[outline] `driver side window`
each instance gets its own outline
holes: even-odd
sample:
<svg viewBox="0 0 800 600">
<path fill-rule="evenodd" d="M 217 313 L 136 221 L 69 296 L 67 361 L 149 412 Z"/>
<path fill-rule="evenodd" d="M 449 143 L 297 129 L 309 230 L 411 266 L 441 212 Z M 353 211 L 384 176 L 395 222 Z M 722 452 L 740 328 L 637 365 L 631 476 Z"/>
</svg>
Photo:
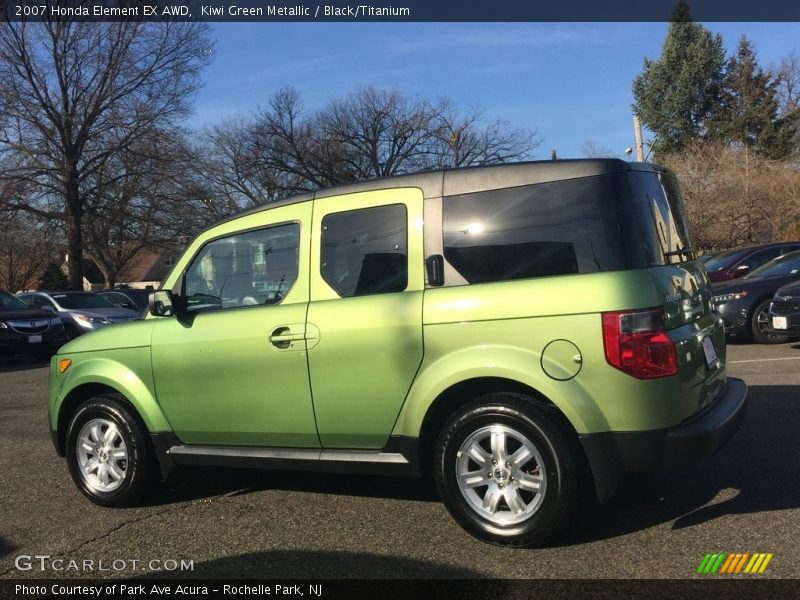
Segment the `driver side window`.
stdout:
<svg viewBox="0 0 800 600">
<path fill-rule="evenodd" d="M 184 275 L 184 294 L 187 300 L 187 312 L 195 312 L 281 303 L 284 298 L 297 279 L 298 271 L 300 227 L 299 223 L 290 223 L 216 239 L 206 244 L 194 258 Z"/>
</svg>

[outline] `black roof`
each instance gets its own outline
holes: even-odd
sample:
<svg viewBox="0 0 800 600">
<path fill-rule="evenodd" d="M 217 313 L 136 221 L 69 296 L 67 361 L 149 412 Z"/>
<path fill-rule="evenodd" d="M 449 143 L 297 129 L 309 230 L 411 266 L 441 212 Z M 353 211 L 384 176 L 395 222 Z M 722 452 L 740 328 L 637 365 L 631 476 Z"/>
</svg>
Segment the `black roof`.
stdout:
<svg viewBox="0 0 800 600">
<path fill-rule="evenodd" d="M 396 176 L 337 186 L 304 193 L 247 209 L 215 223 L 212 227 L 252 214 L 278 207 L 340 195 L 399 187 L 414 187 L 422 189 L 424 198 L 434 198 L 555 181 L 634 171 L 664 172 L 664 168 L 648 163 L 636 163 L 615 159 L 569 159 L 559 160 L 535 161 L 448 169 Z"/>
</svg>

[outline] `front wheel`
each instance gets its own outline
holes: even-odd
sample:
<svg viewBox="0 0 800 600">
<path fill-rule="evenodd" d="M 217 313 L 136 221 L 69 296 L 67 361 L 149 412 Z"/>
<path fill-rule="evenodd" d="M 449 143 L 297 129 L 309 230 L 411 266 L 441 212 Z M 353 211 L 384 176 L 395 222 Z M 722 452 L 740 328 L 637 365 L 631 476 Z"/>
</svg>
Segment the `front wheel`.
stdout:
<svg viewBox="0 0 800 600">
<path fill-rule="evenodd" d="M 519 394 L 495 393 L 488 394 L 465 406 L 450 418 L 440 435 L 437 447 L 435 473 L 437 488 L 451 515 L 469 532 L 480 539 L 494 544 L 510 546 L 533 546 L 546 544 L 558 536 L 573 518 L 577 509 L 579 481 L 576 453 L 567 435 L 546 408 Z"/>
<path fill-rule="evenodd" d="M 117 395 L 110 394 L 94 398 L 81 405 L 71 420 L 67 434 L 66 457 L 71 476 L 80 490 L 94 503 L 104 506 L 129 506 L 137 503 L 156 482 L 157 470 L 146 430 Z"/>
<path fill-rule="evenodd" d="M 769 310 L 770 300 L 766 300 L 758 304 L 754 310 L 751 320 L 751 328 L 753 340 L 757 343 L 764 344 L 778 344 L 787 342 L 790 336 L 776 333 L 771 329 L 770 324 Z"/>
</svg>

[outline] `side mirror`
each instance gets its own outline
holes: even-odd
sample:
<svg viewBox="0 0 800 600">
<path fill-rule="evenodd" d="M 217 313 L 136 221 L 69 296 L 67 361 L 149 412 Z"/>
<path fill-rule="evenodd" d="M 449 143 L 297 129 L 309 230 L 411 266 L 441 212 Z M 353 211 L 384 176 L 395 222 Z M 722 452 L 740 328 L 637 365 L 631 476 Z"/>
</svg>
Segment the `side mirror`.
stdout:
<svg viewBox="0 0 800 600">
<path fill-rule="evenodd" d="M 748 273 L 749 271 L 749 265 L 741 265 L 735 269 L 734 274 L 734 278 L 737 278 L 742 276 Z"/>
<path fill-rule="evenodd" d="M 54 308 L 52 306 L 48 305 L 42 305 L 41 309 L 51 313 L 55 313 L 56 312 Z"/>
<path fill-rule="evenodd" d="M 442 286 L 444 283 L 444 260 L 442 255 L 436 254 L 428 257 L 425 262 L 426 264 L 426 272 L 429 286 Z"/>
<path fill-rule="evenodd" d="M 149 294 L 148 302 L 149 312 L 152 316 L 162 317 L 171 316 L 175 313 L 173 307 L 173 297 L 171 291 L 167 290 L 159 290 Z"/>
</svg>

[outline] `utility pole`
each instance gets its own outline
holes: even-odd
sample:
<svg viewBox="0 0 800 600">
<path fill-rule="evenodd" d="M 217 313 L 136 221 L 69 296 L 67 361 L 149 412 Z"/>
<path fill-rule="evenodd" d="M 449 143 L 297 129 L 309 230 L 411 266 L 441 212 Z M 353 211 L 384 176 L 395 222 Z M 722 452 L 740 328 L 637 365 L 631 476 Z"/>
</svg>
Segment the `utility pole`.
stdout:
<svg viewBox="0 0 800 600">
<path fill-rule="evenodd" d="M 644 162 L 644 156 L 643 149 L 642 136 L 641 123 L 638 115 L 634 114 L 633 119 L 635 138 L 636 160 L 639 162 Z"/>
</svg>

